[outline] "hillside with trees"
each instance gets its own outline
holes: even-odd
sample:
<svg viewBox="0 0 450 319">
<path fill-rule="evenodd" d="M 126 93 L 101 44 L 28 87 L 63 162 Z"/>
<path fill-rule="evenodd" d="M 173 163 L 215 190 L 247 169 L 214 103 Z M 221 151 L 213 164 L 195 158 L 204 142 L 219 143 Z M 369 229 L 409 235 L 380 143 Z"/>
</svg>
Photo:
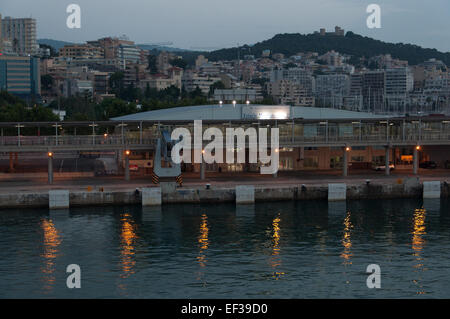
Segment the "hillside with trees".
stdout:
<svg viewBox="0 0 450 319">
<path fill-rule="evenodd" d="M 400 43 L 389 43 L 356 34 L 352 32 L 347 32 L 345 36 L 311 34 L 303 35 L 298 33 L 294 34 L 279 34 L 270 39 L 255 44 L 251 46 L 247 45 L 239 47 L 241 54 L 249 54 L 261 57 L 262 52 L 269 49 L 273 53 L 282 53 L 288 56 L 294 55 L 300 52 L 316 52 L 323 54 L 329 51 L 333 50 L 343 54 L 351 55 L 355 59 L 364 57 L 369 58 L 373 56 L 384 54 L 390 54 L 394 58 L 408 61 L 410 65 L 415 65 L 432 58 L 440 59 L 450 67 L 450 52 L 445 53 L 434 49 L 423 48 L 416 45 Z M 224 60 L 232 60 L 237 58 L 238 47 L 223 49 L 211 52 L 207 56 L 211 61 Z"/>
</svg>

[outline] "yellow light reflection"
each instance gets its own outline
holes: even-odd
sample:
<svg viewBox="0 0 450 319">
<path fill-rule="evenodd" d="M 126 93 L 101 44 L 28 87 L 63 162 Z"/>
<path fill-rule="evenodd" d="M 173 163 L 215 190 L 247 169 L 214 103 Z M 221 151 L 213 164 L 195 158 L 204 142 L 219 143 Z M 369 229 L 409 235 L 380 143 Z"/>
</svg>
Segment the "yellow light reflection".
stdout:
<svg viewBox="0 0 450 319">
<path fill-rule="evenodd" d="M 414 213 L 412 239 L 412 248 L 414 252 L 413 254 L 416 258 L 417 263 L 413 267 L 418 271 L 425 271 L 423 260 L 421 253 L 423 249 L 426 242 L 423 237 L 426 233 L 425 219 L 426 217 L 426 210 L 423 208 L 419 209 L 416 209 Z M 419 279 L 413 281 L 418 287 L 419 291 L 417 291 L 417 294 L 425 294 L 427 293 L 423 290 L 423 286 L 420 284 L 421 278 L 419 275 Z"/>
<path fill-rule="evenodd" d="M 281 221 L 280 214 L 279 214 L 273 219 L 272 224 L 272 257 L 270 261 L 270 266 L 274 269 L 273 276 L 271 276 L 277 280 L 282 277 L 286 273 L 278 271 L 276 269 L 282 265 L 282 261 L 280 255 L 280 230 L 281 232 L 280 223 Z"/>
<path fill-rule="evenodd" d="M 351 215 L 352 214 L 348 211 L 343 223 L 344 227 L 344 230 L 343 237 L 341 241 L 341 242 L 344 248 L 344 249 L 340 256 L 344 259 L 343 265 L 350 265 L 352 264 L 351 257 L 353 255 L 351 251 L 352 246 L 351 237 L 351 231 L 353 228 L 353 226 L 350 219 Z"/>
<path fill-rule="evenodd" d="M 120 235 L 121 239 L 121 262 L 123 274 L 122 277 L 126 277 L 134 273 L 134 267 L 136 263 L 135 258 L 135 242 L 138 237 L 136 233 L 136 226 L 133 221 L 130 213 L 126 213 L 122 215 L 121 224 L 122 222 Z"/>
<path fill-rule="evenodd" d="M 58 248 L 62 240 L 56 228 L 51 220 L 43 219 L 41 223 L 41 227 L 43 231 L 43 235 L 44 237 L 43 241 L 44 247 L 44 251 L 41 256 L 45 259 L 45 263 L 43 268 L 41 270 L 46 276 L 44 277 L 45 283 L 44 288 L 47 290 L 52 288 L 52 286 L 55 282 L 55 278 L 54 274 L 55 268 L 55 260 L 57 256 L 58 252 Z"/>
<path fill-rule="evenodd" d="M 273 220 L 272 224 L 273 230 L 273 236 L 272 234 L 273 241 L 272 254 L 273 256 L 278 255 L 279 255 L 280 251 L 279 245 L 280 237 L 280 228 L 279 224 L 281 221 L 281 217 L 280 219 L 279 215 Z"/>
<path fill-rule="evenodd" d="M 208 218 L 206 214 L 201 215 L 200 232 L 198 239 L 198 242 L 200 247 L 199 254 L 197 258 L 197 260 L 199 263 L 201 267 L 205 267 L 207 261 L 205 253 L 209 246 L 209 237 Z"/>
</svg>

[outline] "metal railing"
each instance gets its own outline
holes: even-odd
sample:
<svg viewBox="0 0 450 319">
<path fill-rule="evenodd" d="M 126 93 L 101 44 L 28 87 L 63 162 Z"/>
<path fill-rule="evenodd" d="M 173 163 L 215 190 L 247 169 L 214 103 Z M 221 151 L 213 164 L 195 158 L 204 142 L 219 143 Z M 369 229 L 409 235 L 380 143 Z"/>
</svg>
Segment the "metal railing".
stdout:
<svg viewBox="0 0 450 319">
<path fill-rule="evenodd" d="M 153 145 L 156 143 L 156 139 L 142 138 L 123 138 L 120 136 L 110 136 L 106 137 L 102 136 L 2 136 L 0 139 L 0 145 L 5 146 L 16 146 L 20 147 L 39 146 L 46 146 L 50 147 L 59 146 L 79 146 L 94 145 L 109 146 L 144 145 Z"/>
</svg>

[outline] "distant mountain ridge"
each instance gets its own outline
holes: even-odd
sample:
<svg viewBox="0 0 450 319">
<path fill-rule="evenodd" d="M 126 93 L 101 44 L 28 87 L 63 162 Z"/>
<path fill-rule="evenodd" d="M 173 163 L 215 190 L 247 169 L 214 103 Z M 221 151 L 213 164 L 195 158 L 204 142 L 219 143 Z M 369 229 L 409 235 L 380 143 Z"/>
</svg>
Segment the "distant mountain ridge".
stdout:
<svg viewBox="0 0 450 319">
<path fill-rule="evenodd" d="M 138 47 L 144 50 L 148 50 L 150 51 L 155 50 L 159 51 L 176 52 L 187 52 L 191 50 L 171 47 L 167 46 L 151 44 L 137 44 Z"/>
<path fill-rule="evenodd" d="M 50 39 L 43 38 L 45 39 L 39 39 L 37 40 L 38 44 L 44 44 L 49 45 L 57 50 L 58 50 L 66 45 L 70 45 L 75 43 L 63 41 Z"/>
<path fill-rule="evenodd" d="M 305 35 L 297 33 L 293 34 L 277 34 L 273 38 L 251 45 L 244 45 L 239 47 L 241 56 L 245 54 L 255 55 L 260 58 L 263 51 L 269 49 L 273 53 L 282 53 L 288 56 L 294 55 L 299 52 L 316 52 L 323 54 L 329 51 L 333 50 L 343 54 L 351 55 L 355 58 L 370 57 L 382 54 L 390 54 L 394 58 L 408 61 L 410 65 L 415 65 L 431 58 L 435 58 L 443 61 L 446 65 L 450 66 L 450 52 L 444 53 L 434 49 L 423 48 L 417 45 L 400 43 L 389 43 L 356 34 L 349 31 L 345 36 L 310 34 Z M 231 60 L 237 58 L 237 47 L 222 49 L 210 52 L 206 55 L 211 61 L 224 60 Z"/>
<path fill-rule="evenodd" d="M 150 51 L 154 50 L 158 51 L 179 52 L 190 52 L 190 50 L 178 48 L 175 48 L 167 46 L 148 44 L 137 44 L 137 46 L 144 50 L 148 50 Z M 39 39 L 37 40 L 38 44 L 42 44 L 49 45 L 58 50 L 66 45 L 71 45 L 76 43 L 57 40 L 56 40 L 44 38 L 45 39 Z"/>
<path fill-rule="evenodd" d="M 305 35 L 297 33 L 289 34 L 278 34 L 270 39 L 259 42 L 253 45 L 244 45 L 239 47 L 241 58 L 246 54 L 254 55 L 257 57 L 261 57 L 263 51 L 269 49 L 273 53 L 282 53 L 288 56 L 301 52 L 316 52 L 323 54 L 329 51 L 333 50 L 343 54 L 351 55 L 353 58 L 352 62 L 359 58 L 364 57 L 369 58 L 373 56 L 384 54 L 390 54 L 394 58 L 408 61 L 410 65 L 416 65 L 432 58 L 435 58 L 442 61 L 448 66 L 450 66 L 450 52 L 441 52 L 435 49 L 423 48 L 417 45 L 400 43 L 390 43 L 359 35 L 349 31 L 345 36 L 310 34 Z M 198 54 L 203 54 L 212 61 L 237 59 L 238 52 L 237 47 L 221 49 L 209 52 L 194 51 L 166 46 L 162 46 L 150 44 L 137 44 L 141 48 L 156 53 L 160 51 L 166 51 L 178 53 L 191 62 L 194 61 Z M 58 50 L 64 46 L 73 43 L 64 41 L 49 39 L 39 39 L 37 43 L 50 45 Z"/>
</svg>

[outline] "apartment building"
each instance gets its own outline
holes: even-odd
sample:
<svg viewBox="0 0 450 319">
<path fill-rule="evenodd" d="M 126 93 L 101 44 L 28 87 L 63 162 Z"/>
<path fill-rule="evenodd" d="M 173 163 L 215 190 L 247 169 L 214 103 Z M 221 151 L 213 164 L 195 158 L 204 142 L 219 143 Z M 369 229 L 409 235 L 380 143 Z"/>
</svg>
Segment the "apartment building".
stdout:
<svg viewBox="0 0 450 319">
<path fill-rule="evenodd" d="M 183 74 L 182 83 L 186 91 L 189 92 L 194 91 L 197 87 L 201 90 L 203 94 L 208 95 L 210 90 L 210 86 L 217 82 L 221 81 L 221 78 L 217 76 L 211 76 L 193 73 L 194 72 L 187 72 Z"/>
<path fill-rule="evenodd" d="M 407 102 L 409 93 L 413 90 L 414 86 L 414 80 L 413 75 L 411 71 L 407 66 L 402 68 L 398 68 L 386 69 L 385 92 L 386 104 L 386 108 L 388 112 L 392 112 L 396 113 L 403 112 Z"/>
<path fill-rule="evenodd" d="M 156 59 L 156 66 L 159 73 L 163 74 L 167 74 L 167 70 L 171 67 L 170 62 L 173 59 L 177 56 L 172 53 L 163 51 L 159 54 Z"/>
<path fill-rule="evenodd" d="M 1 38 L 4 40 L 10 40 L 13 52 L 19 55 L 33 55 L 37 53 L 39 47 L 37 43 L 36 32 L 36 20 L 31 18 L 18 18 L 6 17 L 1 20 Z"/>
<path fill-rule="evenodd" d="M 328 75 L 318 75 L 315 80 L 315 92 L 316 100 L 320 102 L 321 106 L 324 106 L 336 108 L 341 108 L 344 104 L 344 97 L 348 95 L 350 90 L 350 79 L 348 75 L 342 74 L 330 74 Z"/>
<path fill-rule="evenodd" d="M 2 17 L 0 13 L 0 53 L 4 54 L 3 53 L 3 41 L 2 26 Z"/>
<path fill-rule="evenodd" d="M 40 84 L 40 72 L 39 59 L 31 57 L 11 56 L 2 55 L 0 58 L 0 90 L 5 90 L 12 94 L 28 99 L 29 99 L 35 96 L 40 96 L 41 91 Z"/>
<path fill-rule="evenodd" d="M 59 50 L 59 56 L 72 59 L 77 58 L 87 59 L 90 58 L 96 58 L 98 59 L 103 57 L 104 55 L 103 49 L 100 47 L 87 44 L 74 44 L 72 45 L 66 45 Z"/>
<path fill-rule="evenodd" d="M 385 105 L 384 101 L 385 95 L 385 71 L 377 70 L 379 71 L 368 71 L 363 74 L 362 82 L 362 86 L 363 106 L 365 110 L 370 112 L 385 113 Z"/>
<path fill-rule="evenodd" d="M 308 93 L 310 92 L 301 85 L 297 83 L 294 83 L 288 80 L 279 80 L 275 82 L 271 82 L 267 83 L 267 91 L 269 95 L 273 97 L 276 103 L 285 105 L 306 106 L 315 106 L 315 100 L 313 96 Z"/>
<path fill-rule="evenodd" d="M 287 80 L 292 83 L 301 85 L 308 93 L 308 94 L 312 95 L 314 91 L 315 84 L 313 76 L 311 71 L 303 68 L 291 68 L 287 69 L 275 69 L 271 71 L 270 78 L 270 82 L 276 82 L 280 80 Z"/>
<path fill-rule="evenodd" d="M 64 81 L 63 88 L 63 96 L 68 97 L 76 95 L 84 95 L 93 96 L 94 94 L 94 90 L 93 81 L 89 80 L 71 79 L 69 78 Z"/>
<path fill-rule="evenodd" d="M 129 46 L 134 46 L 135 44 L 134 42 L 126 39 L 114 37 L 114 38 L 110 37 L 106 37 L 97 40 L 91 41 L 87 41 L 87 44 L 97 47 L 101 48 L 103 52 L 103 58 L 106 59 L 117 59 L 119 56 L 119 47 L 120 45 Z"/>
<path fill-rule="evenodd" d="M 127 63 L 139 63 L 141 59 L 141 49 L 138 47 L 133 45 L 125 44 L 120 44 L 118 47 L 118 53 L 117 57 L 121 60 L 126 62 Z"/>
</svg>

